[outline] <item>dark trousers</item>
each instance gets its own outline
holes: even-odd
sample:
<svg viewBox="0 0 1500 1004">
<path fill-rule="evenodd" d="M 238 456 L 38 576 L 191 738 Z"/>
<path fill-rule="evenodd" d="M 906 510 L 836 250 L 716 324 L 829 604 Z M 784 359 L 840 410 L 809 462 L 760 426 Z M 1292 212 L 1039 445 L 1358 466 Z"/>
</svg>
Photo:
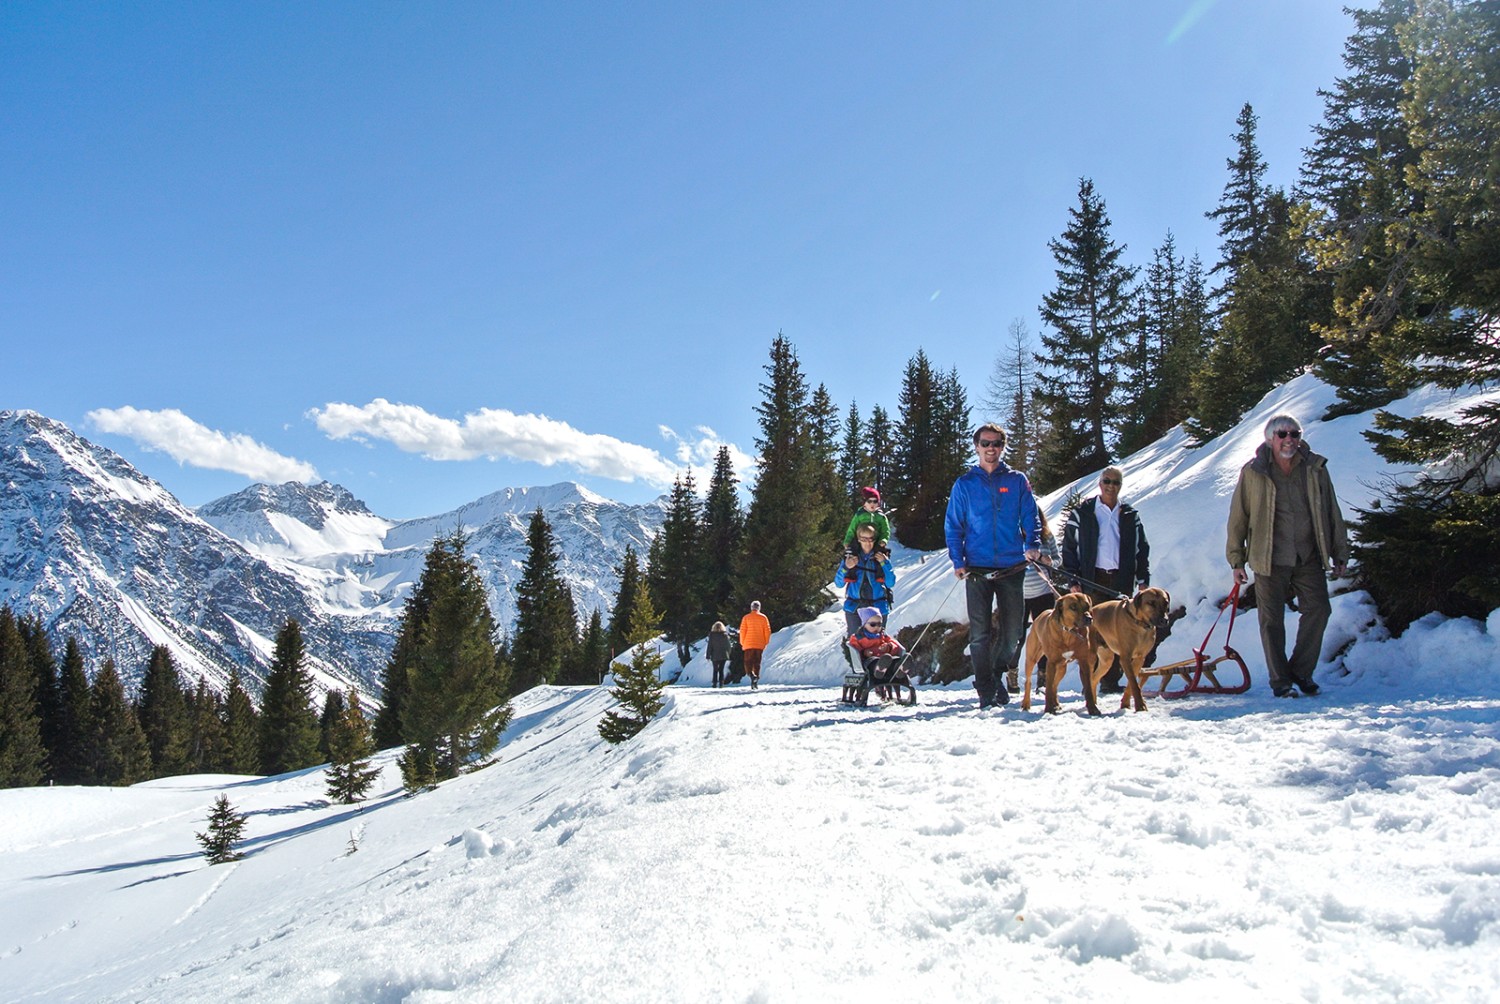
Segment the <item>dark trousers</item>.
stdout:
<svg viewBox="0 0 1500 1004">
<path fill-rule="evenodd" d="M 981 570 L 971 569 L 964 579 L 969 622 L 970 654 L 974 672 L 974 685 L 982 703 L 991 703 L 999 693 L 1005 692 L 1003 674 L 1021 639 L 1024 613 L 1024 565 L 1010 574 L 988 579 Z M 998 625 L 992 628 L 991 609 L 998 610 Z"/>
<path fill-rule="evenodd" d="M 1112 593 L 1123 592 L 1116 584 L 1118 569 L 1101 569 L 1095 568 L 1090 576 L 1093 582 L 1104 589 L 1097 590 L 1084 586 L 1094 603 L 1118 598 Z M 1119 659 L 1115 656 L 1108 670 L 1101 679 L 1101 686 L 1107 688 L 1117 688 L 1122 686 L 1123 672 Z"/>
<path fill-rule="evenodd" d="M 1322 564 L 1308 563 L 1294 566 L 1274 566 L 1269 575 L 1256 575 L 1255 592 L 1262 644 L 1267 664 L 1269 679 L 1273 691 L 1281 691 L 1297 683 L 1310 683 L 1320 657 L 1322 641 L 1331 611 L 1327 582 Z M 1284 621 L 1287 599 L 1296 596 L 1299 619 L 1294 647 L 1289 659 L 1286 654 L 1286 635 Z"/>
<path fill-rule="evenodd" d="M 717 688 L 723 687 L 724 683 L 724 668 L 727 660 L 712 660 L 713 673 L 712 678 L 712 687 Z"/>
</svg>

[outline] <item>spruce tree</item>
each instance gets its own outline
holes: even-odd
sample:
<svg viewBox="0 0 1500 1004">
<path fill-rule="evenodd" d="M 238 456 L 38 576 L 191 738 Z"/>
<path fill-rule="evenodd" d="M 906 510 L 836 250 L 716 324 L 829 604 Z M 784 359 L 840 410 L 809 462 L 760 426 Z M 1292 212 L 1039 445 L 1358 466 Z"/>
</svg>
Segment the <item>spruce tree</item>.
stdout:
<svg viewBox="0 0 1500 1004">
<path fill-rule="evenodd" d="M 228 689 L 222 706 L 221 733 L 222 738 L 218 762 L 220 770 L 228 773 L 249 775 L 258 773 L 260 764 L 259 735 L 259 716 L 243 686 L 239 669 L 235 667 L 232 671 Z"/>
<path fill-rule="evenodd" d="M 701 532 L 704 585 L 704 607 L 714 620 L 726 620 L 732 607 L 737 572 L 737 562 L 742 540 L 744 519 L 738 496 L 738 481 L 728 447 L 721 445 L 717 453 L 702 512 Z M 627 643 L 622 635 L 618 645 L 611 648 L 611 653 L 624 651 Z"/>
<path fill-rule="evenodd" d="M 706 632 L 702 561 L 702 543 L 699 538 L 701 515 L 691 471 L 676 478 L 670 494 L 666 518 L 662 528 L 650 543 L 645 581 L 661 618 L 658 628 L 676 648 L 680 665 L 685 666 L 691 657 L 691 643 Z"/>
<path fill-rule="evenodd" d="M 453 536 L 436 538 L 424 558 L 424 567 L 414 588 L 405 601 L 398 624 L 396 641 L 382 673 L 381 706 L 375 717 L 373 737 L 378 748 L 389 748 L 405 743 L 402 713 L 409 688 L 408 672 L 415 659 L 415 653 L 421 639 L 421 631 L 428 615 L 434 583 L 443 576 L 451 573 L 452 553 L 448 542 L 462 537 L 456 532 Z"/>
<path fill-rule="evenodd" d="M 63 708 L 56 661 L 48 639 L 45 625 L 39 615 L 33 614 L 18 619 L 17 624 L 25 645 L 34 687 L 33 699 L 38 717 L 41 739 L 46 754 L 44 764 L 44 779 L 54 782 L 59 780 L 57 765 L 62 753 Z"/>
<path fill-rule="evenodd" d="M 322 710 L 319 716 L 319 729 L 318 752 L 325 761 L 329 760 L 331 751 L 329 745 L 330 733 L 345 711 L 345 701 L 343 693 L 337 690 L 331 689 L 326 694 Z"/>
<path fill-rule="evenodd" d="M 42 739 L 33 675 L 25 641 L 13 612 L 8 605 L 0 608 L 0 787 L 20 787 L 37 785 L 43 777 L 46 754 Z"/>
<path fill-rule="evenodd" d="M 351 687 L 346 698 L 340 701 L 334 719 L 329 723 L 328 736 L 329 766 L 327 772 L 327 796 L 340 804 L 351 804 L 363 800 L 381 771 L 371 766 L 370 759 L 374 752 L 369 723 L 363 714 L 358 691 Z"/>
<path fill-rule="evenodd" d="M 1410 353 L 1399 337 L 1400 326 L 1417 320 L 1427 307 L 1410 277 L 1415 260 L 1399 230 L 1423 209 L 1420 192 L 1409 184 L 1419 160 L 1401 110 L 1412 75 L 1412 61 L 1403 49 L 1399 35 L 1416 11 L 1414 0 L 1383 0 L 1370 9 L 1345 8 L 1357 26 L 1343 47 L 1346 72 L 1331 89 L 1318 91 L 1324 102 L 1323 120 L 1315 127 L 1316 141 L 1305 153 L 1299 191 L 1316 207 L 1308 226 L 1308 249 L 1332 287 L 1331 317 L 1316 332 L 1325 343 L 1315 363 L 1319 376 L 1338 390 L 1339 401 L 1325 415 L 1330 418 L 1383 405 L 1413 386 L 1417 376 Z"/>
<path fill-rule="evenodd" d="M 154 775 L 150 748 L 134 707 L 127 699 L 123 685 L 112 659 L 106 659 L 92 682 L 89 718 L 91 729 L 89 748 L 90 772 L 94 783 L 104 785 L 131 785 L 148 779 Z"/>
<path fill-rule="evenodd" d="M 849 520 L 848 495 L 839 476 L 840 437 L 842 424 L 837 409 L 825 385 L 820 384 L 813 392 L 810 404 L 811 432 L 811 449 L 817 469 L 816 479 L 820 496 L 820 504 L 826 513 L 822 529 L 823 537 L 841 542 Z M 702 627 L 705 632 L 709 625 L 705 623 Z"/>
<path fill-rule="evenodd" d="M 591 614 L 578 646 L 574 662 L 575 670 L 566 682 L 572 685 L 597 686 L 601 681 L 610 660 L 607 633 L 604 628 L 600 611 L 596 607 Z"/>
<path fill-rule="evenodd" d="M 1035 379 L 1035 356 L 1025 321 L 1017 317 L 1010 322 L 1003 348 L 996 358 L 982 403 L 983 421 L 1000 423 L 1008 432 L 1006 462 L 1018 470 L 1029 471 L 1034 463 L 1037 439 L 1031 403 Z"/>
<path fill-rule="evenodd" d="M 839 511 L 856 511 L 862 500 L 862 489 L 867 486 L 880 487 L 875 484 L 865 423 L 858 409 L 857 401 L 850 404 L 844 423 L 842 444 L 839 455 L 838 474 L 842 494 L 839 500 Z"/>
<path fill-rule="evenodd" d="M 623 710 L 611 710 L 605 713 L 598 726 L 601 737 L 611 744 L 621 743 L 639 733 L 664 707 L 664 685 L 657 674 L 664 659 L 655 649 L 655 636 L 648 627 L 641 626 L 632 640 L 629 662 L 617 662 L 612 666 L 616 685 L 611 692 Z M 649 588 L 644 588 L 638 592 L 632 618 L 636 625 L 647 625 L 655 622 L 659 616 L 652 604 Z"/>
<path fill-rule="evenodd" d="M 60 680 L 62 719 L 58 749 L 54 752 L 54 763 L 58 784 L 77 785 L 94 783 L 89 758 L 90 736 L 90 689 L 82 653 L 76 638 L 70 635 L 66 640 Z"/>
<path fill-rule="evenodd" d="M 142 676 L 136 710 L 151 753 L 153 777 L 161 777 L 179 774 L 188 769 L 187 748 L 189 727 L 186 696 L 180 674 L 170 650 L 163 644 L 153 648 Z"/>
<path fill-rule="evenodd" d="M 630 620 L 636 605 L 636 597 L 644 582 L 639 559 L 632 546 L 627 545 L 621 564 L 615 571 L 620 582 L 611 615 L 607 639 L 610 656 L 624 652 L 629 645 L 629 638 L 634 634 L 635 626 Z"/>
<path fill-rule="evenodd" d="M 885 493 L 887 486 L 892 482 L 895 463 L 896 436 L 888 413 L 882 405 L 875 405 L 872 409 L 871 416 L 867 424 L 867 434 L 869 442 L 871 478 L 868 483 Z M 893 533 L 898 529 L 893 525 Z"/>
<path fill-rule="evenodd" d="M 220 760 L 223 737 L 221 714 L 222 710 L 219 695 L 210 689 L 205 676 L 200 675 L 196 688 L 187 700 L 188 729 L 186 747 L 186 769 L 197 774 L 215 770 Z"/>
<path fill-rule="evenodd" d="M 827 537 L 828 502 L 823 488 L 825 469 L 813 443 L 811 401 L 807 383 L 792 343 L 783 335 L 777 334 L 766 367 L 767 381 L 759 386 L 764 398 L 756 407 L 759 429 L 756 444 L 759 455 L 759 467 L 745 524 L 736 606 L 741 609 L 757 598 L 771 618 L 784 624 L 809 620 L 826 604 L 825 589 L 840 543 Z"/>
<path fill-rule="evenodd" d="M 210 810 L 207 831 L 196 833 L 196 837 L 203 849 L 204 855 L 210 865 L 227 863 L 241 859 L 244 855 L 238 849 L 248 817 L 235 811 L 226 794 L 220 793 Z"/>
<path fill-rule="evenodd" d="M 1398 33 L 1402 52 L 1411 63 L 1410 87 L 1401 108 L 1413 149 L 1421 151 L 1408 176 L 1421 210 L 1388 223 L 1388 240 L 1405 246 L 1413 294 L 1428 307 L 1419 316 L 1396 318 L 1392 330 L 1416 364 L 1418 378 L 1451 389 L 1495 386 L 1500 380 L 1500 352 L 1495 335 L 1495 318 L 1500 315 L 1500 149 L 1494 138 L 1500 134 L 1500 5 L 1480 2 L 1422 3 Z M 1404 468 L 1418 467 L 1422 473 L 1409 485 L 1393 486 L 1379 508 L 1362 513 L 1357 530 L 1357 584 L 1370 591 L 1394 631 L 1427 611 L 1484 616 L 1500 605 L 1500 578 L 1493 560 L 1500 554 L 1500 493 L 1492 474 L 1500 463 L 1500 406 L 1486 399 L 1452 414 L 1401 415 L 1380 411 L 1369 437 L 1379 455 Z"/>
<path fill-rule="evenodd" d="M 518 678 L 517 685 L 521 690 L 555 682 L 576 641 L 577 625 L 571 591 L 560 572 L 560 558 L 551 527 L 539 506 L 532 515 L 527 532 L 527 552 L 515 594 L 517 613 L 511 651 Z"/>
<path fill-rule="evenodd" d="M 466 554 L 463 535 L 456 533 L 435 543 L 445 554 L 427 566 L 436 572 L 430 580 L 430 603 L 408 671 L 408 691 L 402 717 L 403 737 L 409 747 L 402 759 L 403 778 L 410 792 L 483 765 L 482 760 L 493 752 L 512 714 L 508 701 L 510 682 L 497 652 L 496 631 L 483 582 L 476 566 Z"/>
<path fill-rule="evenodd" d="M 317 713 L 314 709 L 312 680 L 305 663 L 306 657 L 300 623 L 290 618 L 278 633 L 273 651 L 272 664 L 265 680 L 259 724 L 258 744 L 261 774 L 276 775 L 313 766 L 320 762 L 318 750 L 319 729 Z"/>
<path fill-rule="evenodd" d="M 1061 236 L 1048 242 L 1057 264 L 1055 288 L 1045 296 L 1040 310 L 1047 327 L 1040 337 L 1045 352 L 1034 357 L 1047 378 L 1039 381 L 1036 397 L 1051 433 L 1039 451 L 1035 476 L 1042 485 L 1064 482 L 1106 466 L 1112 457 L 1120 415 L 1116 393 L 1119 358 L 1133 337 L 1136 320 L 1134 285 L 1136 270 L 1121 263 L 1125 247 L 1114 242 L 1105 205 L 1089 178 L 1080 180 L 1077 207 L 1069 210 L 1069 224 Z"/>
</svg>

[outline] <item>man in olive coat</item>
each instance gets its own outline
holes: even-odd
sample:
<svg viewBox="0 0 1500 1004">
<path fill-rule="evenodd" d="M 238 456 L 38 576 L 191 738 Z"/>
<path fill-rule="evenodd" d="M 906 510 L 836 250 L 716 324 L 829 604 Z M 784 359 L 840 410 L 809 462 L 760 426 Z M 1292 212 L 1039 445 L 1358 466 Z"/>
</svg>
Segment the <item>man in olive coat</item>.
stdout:
<svg viewBox="0 0 1500 1004">
<path fill-rule="evenodd" d="M 1313 679 L 1331 609 L 1327 578 L 1330 562 L 1336 577 L 1344 576 L 1350 551 L 1345 523 L 1327 468 L 1327 459 L 1310 451 L 1296 417 L 1278 414 L 1265 425 L 1265 441 L 1257 450 L 1254 458 L 1241 469 L 1228 517 L 1226 556 L 1238 585 L 1249 581 L 1246 565 L 1255 573 L 1256 604 L 1270 684 L 1277 697 L 1295 697 L 1294 686 L 1311 697 L 1320 689 Z M 1285 610 L 1289 596 L 1296 596 L 1299 621 L 1291 657 L 1286 656 Z"/>
</svg>

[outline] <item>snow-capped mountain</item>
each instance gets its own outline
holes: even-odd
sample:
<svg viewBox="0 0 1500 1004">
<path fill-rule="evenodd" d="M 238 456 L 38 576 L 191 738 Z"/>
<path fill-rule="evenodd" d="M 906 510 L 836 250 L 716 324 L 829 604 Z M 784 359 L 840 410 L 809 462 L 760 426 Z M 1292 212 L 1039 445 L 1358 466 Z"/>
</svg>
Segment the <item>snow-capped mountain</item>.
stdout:
<svg viewBox="0 0 1500 1004">
<path fill-rule="evenodd" d="M 530 515 L 541 506 L 555 534 L 563 576 L 571 583 L 580 617 L 597 608 L 607 615 L 619 583 L 615 572 L 628 545 L 643 554 L 665 518 L 665 502 L 636 506 L 612 502 L 572 484 L 499 491 L 445 514 L 402 522 L 381 518 L 344 488 L 332 483 L 257 485 L 191 510 L 120 457 L 35 412 L 3 411 L 0 422 L 0 598 L 22 614 L 40 613 L 55 640 L 77 636 L 93 666 L 111 656 L 127 681 L 138 677 L 154 644 L 167 644 L 189 678 L 202 674 L 220 688 L 237 665 L 254 687 L 267 667 L 277 631 L 292 616 L 300 622 L 321 686 L 358 685 L 372 693 L 389 650 L 404 599 L 418 579 L 433 537 L 461 528 L 488 587 L 493 613 L 502 628 L 512 625 Z"/>
<path fill-rule="evenodd" d="M 78 436 L 62 424 L 30 412 L 0 411 L 0 599 L 24 614 L 40 614 L 56 641 L 73 634 L 94 664 L 110 656 L 126 680 L 138 677 L 154 644 L 168 645 L 189 680 L 201 674 L 221 688 L 236 665 L 254 687 L 268 665 L 276 634 L 290 617 L 300 621 L 315 675 L 323 686 L 369 685 L 376 678 L 389 644 L 386 624 L 374 618 L 333 617 L 313 602 L 298 579 L 255 555 L 207 523 L 121 457 Z"/>
<path fill-rule="evenodd" d="M 610 501 L 570 482 L 535 488 L 506 488 L 443 514 L 400 522 L 381 519 L 339 485 L 289 483 L 278 486 L 257 485 L 200 507 L 197 514 L 251 551 L 300 580 L 329 614 L 398 617 L 403 600 L 420 576 L 426 552 L 436 537 L 460 530 L 488 588 L 492 612 L 503 629 L 512 626 L 516 611 L 514 593 L 526 555 L 528 525 L 535 510 L 541 508 L 556 540 L 561 573 L 571 586 L 580 618 L 597 608 L 607 618 L 619 585 L 617 571 L 628 546 L 642 556 L 666 517 L 664 500 L 637 506 Z"/>
</svg>

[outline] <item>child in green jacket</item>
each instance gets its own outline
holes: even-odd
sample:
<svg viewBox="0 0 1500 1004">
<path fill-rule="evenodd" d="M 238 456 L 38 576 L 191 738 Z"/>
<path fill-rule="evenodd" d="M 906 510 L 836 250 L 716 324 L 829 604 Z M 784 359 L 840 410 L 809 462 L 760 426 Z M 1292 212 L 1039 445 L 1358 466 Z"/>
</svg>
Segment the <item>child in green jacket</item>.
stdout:
<svg viewBox="0 0 1500 1004">
<path fill-rule="evenodd" d="M 864 487 L 862 491 L 862 508 L 854 514 L 849 524 L 843 541 L 846 554 L 853 553 L 854 541 L 859 527 L 863 525 L 872 525 L 876 532 L 876 550 L 889 554 L 890 525 L 887 516 L 880 510 L 881 496 L 875 487 Z"/>
</svg>

